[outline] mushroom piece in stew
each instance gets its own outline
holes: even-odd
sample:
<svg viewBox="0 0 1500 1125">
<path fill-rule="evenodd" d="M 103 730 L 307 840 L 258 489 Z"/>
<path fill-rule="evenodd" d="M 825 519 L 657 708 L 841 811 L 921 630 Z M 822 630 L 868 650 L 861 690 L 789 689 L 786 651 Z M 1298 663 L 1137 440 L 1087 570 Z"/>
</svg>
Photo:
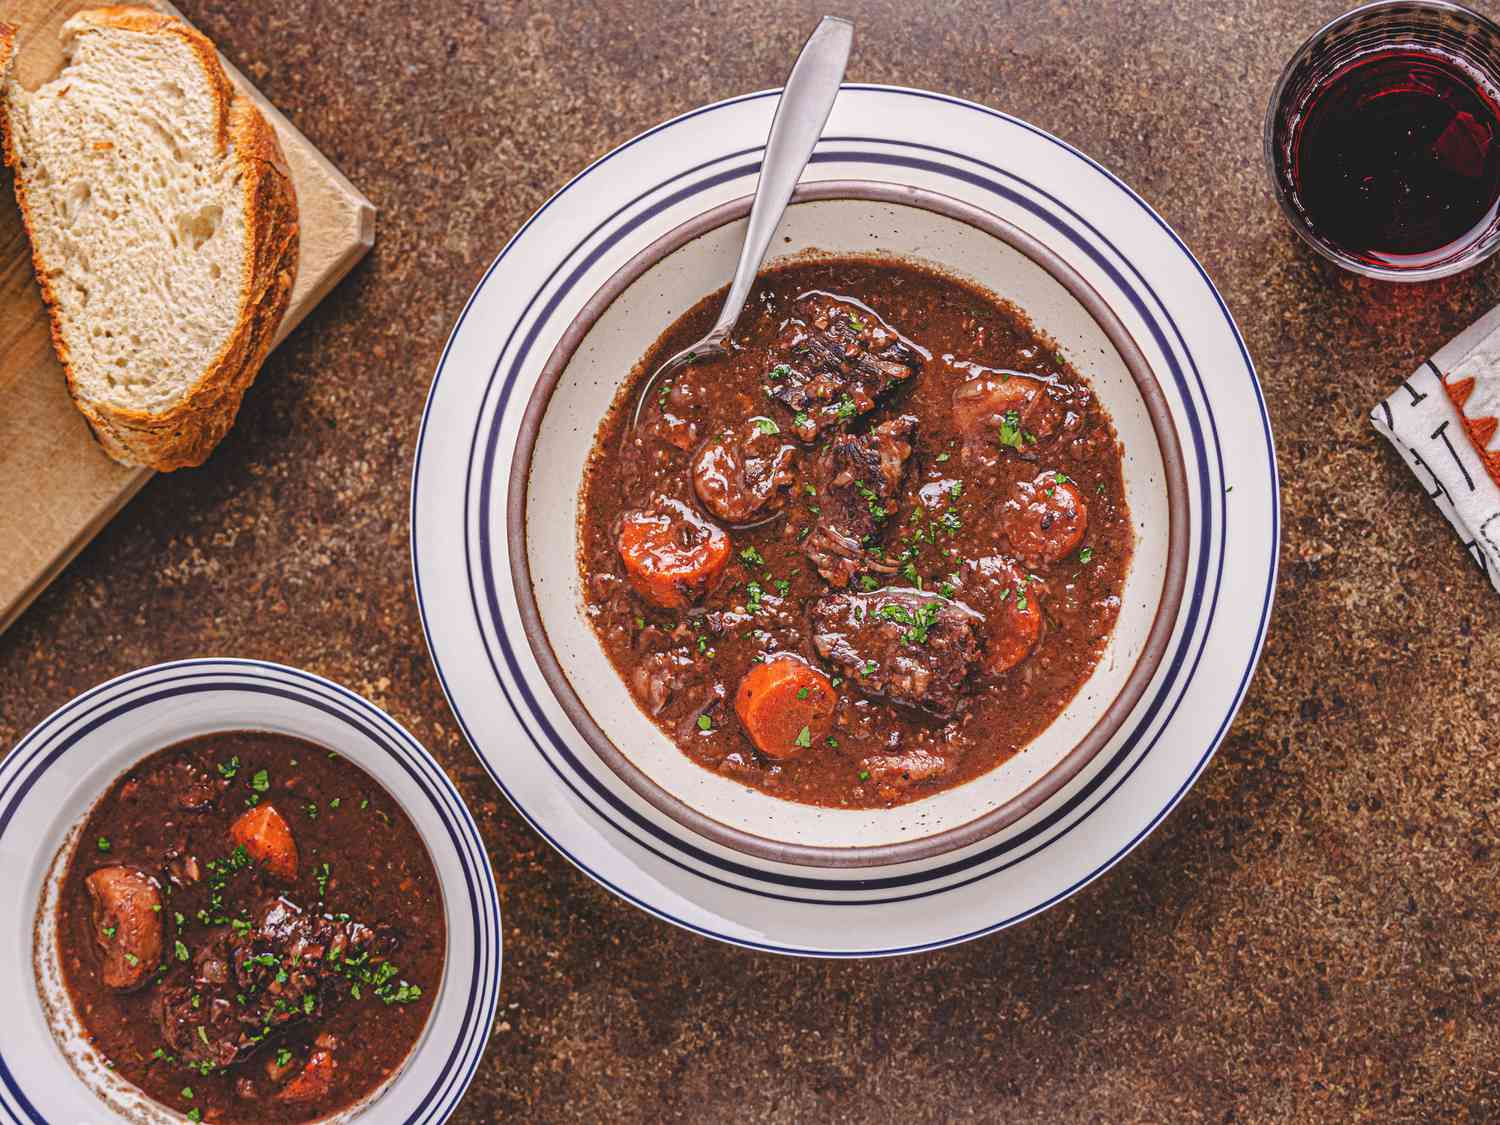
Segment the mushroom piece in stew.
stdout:
<svg viewBox="0 0 1500 1125">
<path fill-rule="evenodd" d="M 57 921 L 60 962 L 73 1007 L 91 1042 L 115 1071 L 157 1100 L 197 1122 L 312 1122 L 349 1106 L 379 1087 L 402 1063 L 422 1033 L 441 979 L 447 938 L 437 873 L 416 829 L 399 805 L 363 770 L 323 747 L 278 734 L 240 732 L 198 738 L 152 754 L 116 780 L 90 813 L 63 876 Z"/>
<path fill-rule="evenodd" d="M 726 356 L 700 359 L 650 389 L 633 423 L 644 382 L 664 359 L 704 335 L 724 294 L 710 295 L 672 325 L 639 364 L 600 428 L 583 487 L 579 561 L 588 615 L 606 651 L 643 710 L 693 761 L 785 799 L 838 807 L 888 807 L 973 779 L 1020 751 L 1057 717 L 1095 667 L 1113 628 L 1134 544 L 1116 432 L 1090 386 L 1016 307 L 967 283 L 894 259 L 810 259 L 762 274 Z"/>
</svg>

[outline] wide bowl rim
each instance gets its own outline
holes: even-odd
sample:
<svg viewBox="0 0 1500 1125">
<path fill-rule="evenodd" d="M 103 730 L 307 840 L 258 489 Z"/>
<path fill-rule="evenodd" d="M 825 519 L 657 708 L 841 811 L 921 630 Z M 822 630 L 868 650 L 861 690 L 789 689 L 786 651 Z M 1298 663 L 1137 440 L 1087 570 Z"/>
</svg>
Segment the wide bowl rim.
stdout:
<svg viewBox="0 0 1500 1125">
<path fill-rule="evenodd" d="M 613 743 L 574 689 L 552 645 L 534 594 L 527 545 L 528 488 L 537 441 L 552 397 L 577 350 L 604 312 L 651 267 L 705 234 L 747 216 L 754 197 L 743 196 L 708 209 L 659 236 L 619 267 L 579 310 L 551 352 L 530 395 L 518 431 L 507 484 L 506 541 L 522 630 L 548 688 L 590 749 L 642 800 L 690 831 L 741 854 L 776 863 L 833 870 L 898 865 L 950 853 L 984 840 L 1035 810 L 1081 772 L 1119 730 L 1151 682 L 1176 625 L 1186 582 L 1190 511 L 1186 473 L 1171 407 L 1142 349 L 1102 295 L 1049 246 L 1003 218 L 952 197 L 932 190 L 875 180 L 829 180 L 801 184 L 788 205 L 839 200 L 877 202 L 917 208 L 959 221 L 1016 249 L 1050 275 L 1080 303 L 1119 354 L 1143 400 L 1161 456 L 1167 492 L 1168 544 L 1162 587 L 1146 642 L 1121 688 L 1086 734 L 1053 766 L 1015 796 L 960 825 L 904 842 L 840 847 L 794 843 L 763 836 L 723 823 L 668 792 Z"/>
<path fill-rule="evenodd" d="M 68 749 L 103 720 L 77 718 L 78 709 L 107 707 L 106 721 L 126 712 L 167 706 L 179 691 L 265 691 L 340 718 L 352 733 L 335 739 L 312 732 L 305 717 L 293 708 L 268 721 L 263 717 L 235 719 L 231 707 L 209 721 L 212 728 L 164 736 L 150 749 L 129 756 L 68 796 L 81 809 L 76 816 L 59 814 L 67 825 L 59 841 L 31 848 L 22 879 L 28 883 L 40 871 L 42 893 L 25 928 L 23 957 L 52 1044 L 61 1034 L 53 1013 L 59 1003 L 75 1013 L 71 995 L 47 996 L 38 963 L 51 881 L 62 877 L 81 842 L 77 833 L 117 779 L 151 754 L 195 737 L 238 732 L 284 734 L 339 753 L 352 762 L 404 810 L 430 858 L 442 899 L 447 943 L 438 995 L 410 1049 L 382 1081 L 348 1107 L 317 1120 L 330 1123 L 365 1120 L 377 1104 L 389 1109 L 394 1093 L 416 1081 L 418 1060 L 451 1042 L 450 1059 L 427 1096 L 445 1104 L 435 1121 L 449 1118 L 472 1082 L 476 1070 L 463 1060 L 488 1041 L 496 1019 L 504 955 L 504 936 L 500 898 L 478 823 L 465 798 L 428 746 L 384 707 L 343 683 L 295 666 L 256 658 L 208 656 L 158 662 L 123 672 L 75 694 L 34 725 L 11 747 L 1 768 L 9 775 L 32 779 L 54 764 L 61 751 L 49 749 L 40 763 L 11 761 L 28 748 L 60 741 Z M 396 767 L 405 773 L 413 790 L 433 806 L 417 808 L 379 775 L 386 764 L 377 749 L 386 745 Z M 63 1064 L 73 1084 L 106 1111 L 119 1109 L 64 1052 Z M 457 927 L 463 926 L 471 899 L 477 928 L 486 914 L 493 920 L 487 933 L 475 928 L 473 951 L 455 960 Z M 142 1119 L 182 1119 L 179 1111 L 125 1080 L 139 1101 Z M 450 1035 L 439 1027 L 439 1014 L 454 1004 L 469 1011 Z M 463 972 L 472 967 L 478 987 L 465 1002 Z M 492 990 L 495 1003 L 475 1006 L 473 998 Z M 464 1075 L 449 1078 L 455 1060 Z M 487 960 L 494 961 L 486 975 L 480 972 Z M 456 874 L 455 864 L 475 877 Z M 16 808 L 29 796 L 15 797 Z"/>
</svg>

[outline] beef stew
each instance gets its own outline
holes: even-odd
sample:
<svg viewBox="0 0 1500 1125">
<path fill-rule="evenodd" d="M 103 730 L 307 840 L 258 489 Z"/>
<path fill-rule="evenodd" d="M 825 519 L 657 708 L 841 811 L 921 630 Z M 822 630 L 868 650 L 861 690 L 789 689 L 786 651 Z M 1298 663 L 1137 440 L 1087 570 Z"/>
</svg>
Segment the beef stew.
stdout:
<svg viewBox="0 0 1500 1125">
<path fill-rule="evenodd" d="M 727 356 L 706 357 L 674 372 L 668 384 L 644 386 L 661 361 L 700 338 L 713 321 L 722 293 L 705 298 L 665 332 L 627 380 L 599 431 L 580 495 L 579 562 L 586 612 L 605 650 L 644 711 L 692 761 L 778 797 L 819 805 L 855 808 L 893 806 L 977 777 L 1021 750 L 1056 718 L 1092 672 L 1113 629 L 1134 544 L 1116 432 L 1089 385 L 1015 307 L 971 285 L 909 262 L 877 258 L 813 259 L 766 271 L 758 280 Z"/>
<path fill-rule="evenodd" d="M 415 827 L 397 803 L 361 769 L 324 747 L 278 734 L 240 732 L 199 738 L 156 752 L 119 777 L 91 811 L 61 880 L 56 919 L 58 958 L 73 1010 L 107 1065 L 155 1099 L 196 1121 L 234 1123 L 315 1121 L 348 1107 L 378 1088 L 404 1061 L 420 1037 L 442 977 L 446 936 L 443 903 L 436 870 Z"/>
</svg>

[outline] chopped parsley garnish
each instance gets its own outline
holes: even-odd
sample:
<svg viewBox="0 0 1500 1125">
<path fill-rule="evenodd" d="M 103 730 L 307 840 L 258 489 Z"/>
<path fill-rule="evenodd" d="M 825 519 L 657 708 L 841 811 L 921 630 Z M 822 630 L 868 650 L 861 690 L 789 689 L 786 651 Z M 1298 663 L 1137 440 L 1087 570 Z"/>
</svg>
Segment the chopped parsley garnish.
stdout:
<svg viewBox="0 0 1500 1125">
<path fill-rule="evenodd" d="M 768 417 L 755 417 L 753 420 L 760 433 L 767 435 L 774 435 L 780 433 L 780 428 L 776 421 Z"/>
<path fill-rule="evenodd" d="M 793 741 L 794 745 L 804 748 L 810 747 L 811 743 L 811 735 L 809 726 L 804 725 L 796 736 Z"/>
<path fill-rule="evenodd" d="M 846 420 L 853 417 L 858 411 L 857 404 L 846 392 L 841 397 L 835 409 L 836 416 L 840 420 Z"/>
<path fill-rule="evenodd" d="M 872 660 L 868 660 L 863 664 L 860 675 L 867 676 L 872 674 L 878 669 L 878 664 Z"/>
<path fill-rule="evenodd" d="M 827 745 L 832 748 L 837 748 L 839 744 L 837 738 L 831 735 L 826 738 Z"/>
<path fill-rule="evenodd" d="M 123 957 L 131 967 L 139 966 L 140 960 L 136 955 L 126 952 Z"/>
<path fill-rule="evenodd" d="M 940 454 L 936 458 L 936 462 L 941 463 L 948 461 L 951 457 L 951 453 L 945 452 Z"/>
<path fill-rule="evenodd" d="M 778 380 L 783 378 L 791 373 L 791 368 L 785 364 L 777 364 L 768 374 L 768 378 L 772 380 Z"/>
<path fill-rule="evenodd" d="M 106 853 L 110 851 L 112 846 L 108 838 L 101 835 L 97 841 L 97 848 L 102 853 Z"/>
<path fill-rule="evenodd" d="M 940 611 L 939 603 L 931 601 L 925 601 L 918 606 L 914 614 L 901 605 L 888 605 L 881 608 L 880 615 L 888 620 L 908 627 L 902 635 L 905 642 L 914 645 L 926 642 L 930 630 L 937 621 Z"/>
<path fill-rule="evenodd" d="M 194 1097 L 194 1093 L 191 1087 L 185 1087 L 180 1091 L 181 1097 L 187 1100 L 192 1100 Z M 200 1032 L 202 1029 L 200 1026 Z"/>
<path fill-rule="evenodd" d="M 761 566 L 765 564 L 765 560 L 756 547 L 752 545 L 743 549 L 740 553 L 740 557 L 746 564 L 754 566 Z"/>
<path fill-rule="evenodd" d="M 871 489 L 862 481 L 855 481 L 855 489 L 859 495 L 866 500 L 869 512 L 877 522 L 883 522 L 889 514 L 886 508 L 881 504 L 879 495 Z"/>
<path fill-rule="evenodd" d="M 1023 440 L 1018 411 L 1008 409 L 1002 417 L 999 429 L 999 440 L 1001 444 L 1017 449 L 1021 449 Z"/>
<path fill-rule="evenodd" d="M 176 940 L 174 944 L 175 954 L 178 960 L 184 962 L 188 961 L 190 956 L 187 946 L 180 940 Z"/>
<path fill-rule="evenodd" d="M 316 1005 L 315 997 L 310 993 L 304 995 L 302 1007 L 305 1014 L 312 1014 Z"/>
<path fill-rule="evenodd" d="M 859 771 L 858 776 L 860 781 L 867 781 L 870 777 L 869 771 L 863 769 Z"/>
<path fill-rule="evenodd" d="M 809 693 L 809 689 L 807 686 L 803 686 L 797 691 L 796 695 L 799 700 L 804 700 L 808 698 Z"/>
<path fill-rule="evenodd" d="M 1078 552 L 1078 561 L 1083 564 L 1087 564 L 1091 561 L 1094 552 L 1092 547 L 1086 547 Z"/>
<path fill-rule="evenodd" d="M 384 990 L 377 989 L 377 995 L 387 1005 L 395 1003 L 410 1003 L 420 998 L 422 994 L 421 988 L 402 981 L 397 988 Z"/>
<path fill-rule="evenodd" d="M 752 579 L 747 584 L 747 611 L 753 614 L 759 612 L 762 607 L 763 589 L 759 583 Z"/>
<path fill-rule="evenodd" d="M 697 720 L 698 729 L 706 732 L 711 730 L 713 726 L 712 720 L 709 715 L 704 714 L 699 716 Z"/>
<path fill-rule="evenodd" d="M 319 900 L 326 898 L 327 885 L 329 881 L 331 873 L 330 865 L 326 862 L 320 865 L 316 877 L 318 888 Z"/>
<path fill-rule="evenodd" d="M 268 771 L 263 769 L 257 771 L 252 775 L 251 782 L 252 789 L 259 793 L 264 793 L 269 790 L 270 785 Z"/>
<path fill-rule="evenodd" d="M 232 757 L 227 763 L 221 763 L 217 765 L 217 769 L 221 776 L 227 780 L 232 780 L 237 773 L 240 763 L 238 755 Z"/>
<path fill-rule="evenodd" d="M 282 1047 L 277 1050 L 276 1057 L 276 1065 L 283 1068 L 287 1066 L 290 1061 L 293 1053 L 287 1047 Z"/>
<path fill-rule="evenodd" d="M 798 411 L 794 416 L 793 422 L 795 427 L 800 430 L 805 428 L 811 425 L 811 419 L 804 411 Z"/>
<path fill-rule="evenodd" d="M 115 926 L 103 927 L 103 932 L 106 938 L 112 939 L 117 931 L 117 927 Z"/>
<path fill-rule="evenodd" d="M 914 623 L 914 619 L 910 612 L 903 606 L 897 605 L 886 605 L 881 607 L 878 612 L 881 617 L 899 624 L 910 625 Z"/>
<path fill-rule="evenodd" d="M 860 578 L 861 588 L 867 592 L 871 592 L 879 588 L 880 584 L 873 576 L 865 575 Z"/>
</svg>

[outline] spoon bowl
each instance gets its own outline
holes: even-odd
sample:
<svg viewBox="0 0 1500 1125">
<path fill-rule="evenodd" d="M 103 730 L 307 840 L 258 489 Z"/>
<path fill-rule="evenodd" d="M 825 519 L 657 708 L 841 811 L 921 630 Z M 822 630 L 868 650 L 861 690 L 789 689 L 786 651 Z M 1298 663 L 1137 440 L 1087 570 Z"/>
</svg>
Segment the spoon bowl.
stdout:
<svg viewBox="0 0 1500 1125">
<path fill-rule="evenodd" d="M 735 273 L 719 317 L 713 328 L 700 340 L 668 359 L 644 382 L 631 421 L 632 430 L 639 424 L 643 407 L 664 377 L 695 359 L 726 353 L 728 341 L 789 201 L 827 122 L 846 68 L 853 37 L 853 22 L 837 17 L 824 17 L 804 46 L 788 77 L 769 131 L 761 171 Z"/>
</svg>

